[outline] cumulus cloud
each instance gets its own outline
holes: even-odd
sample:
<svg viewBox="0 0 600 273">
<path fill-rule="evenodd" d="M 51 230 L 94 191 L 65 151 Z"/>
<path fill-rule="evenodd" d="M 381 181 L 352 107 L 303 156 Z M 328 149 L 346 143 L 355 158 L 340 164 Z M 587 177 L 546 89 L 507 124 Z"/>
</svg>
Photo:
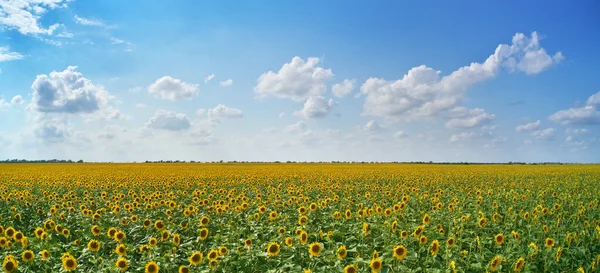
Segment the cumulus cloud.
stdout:
<svg viewBox="0 0 600 273">
<path fill-rule="evenodd" d="M 332 87 L 332 92 L 336 97 L 341 98 L 345 97 L 346 96 L 351 93 L 355 86 L 355 80 L 353 80 L 345 79 L 343 82 L 334 84 Z"/>
<path fill-rule="evenodd" d="M 243 113 L 241 110 L 234 108 L 228 107 L 222 104 L 220 104 L 215 107 L 211 109 L 209 109 L 207 113 L 210 118 L 219 119 L 239 118 L 243 117 Z"/>
<path fill-rule="evenodd" d="M 77 66 L 70 66 L 65 70 L 60 72 L 54 71 L 48 75 L 44 74 L 37 76 L 31 87 L 33 90 L 31 108 L 37 111 L 47 113 L 68 113 L 72 114 L 85 113 L 91 113 L 104 108 L 109 100 L 113 98 L 101 85 L 96 85 L 90 80 L 84 77 L 83 74 L 77 71 Z"/>
<path fill-rule="evenodd" d="M 465 129 L 477 127 L 481 126 L 490 122 L 495 119 L 495 115 L 486 113 L 484 109 L 477 108 L 475 109 L 467 109 L 463 107 L 457 107 L 451 111 L 452 118 L 446 122 L 445 127 L 451 129 Z"/>
<path fill-rule="evenodd" d="M 215 74 L 211 74 L 207 76 L 206 76 L 204 80 L 205 83 L 207 83 L 215 77 Z"/>
<path fill-rule="evenodd" d="M 405 131 L 401 130 L 399 130 L 395 132 L 393 136 L 396 138 L 404 138 L 408 136 L 408 135 Z"/>
<path fill-rule="evenodd" d="M 0 98 L 0 110 L 6 108 L 8 108 L 10 105 L 10 103 L 6 101 L 2 98 Z"/>
<path fill-rule="evenodd" d="M 229 80 L 221 81 L 220 80 L 219 85 L 223 87 L 227 87 L 232 85 L 233 84 L 233 80 L 231 79 L 227 79 Z"/>
<path fill-rule="evenodd" d="M 303 109 L 294 112 L 294 115 L 304 117 L 305 119 L 316 118 L 321 118 L 326 116 L 330 111 L 334 104 L 333 99 L 328 100 L 322 96 L 310 96 L 305 103 Z"/>
<path fill-rule="evenodd" d="M 370 133 L 376 133 L 384 131 L 384 128 L 378 124 L 375 120 L 371 120 L 363 127 L 363 131 Z"/>
<path fill-rule="evenodd" d="M 11 104 L 23 104 L 23 100 L 21 95 L 18 95 L 14 96 L 11 100 Z"/>
<path fill-rule="evenodd" d="M 153 117 L 151 117 L 147 124 L 148 128 L 158 129 L 172 131 L 181 131 L 186 130 L 190 128 L 190 122 L 186 115 L 181 113 L 176 113 L 163 110 L 158 110 Z"/>
<path fill-rule="evenodd" d="M 540 128 L 541 122 L 542 121 L 538 120 L 537 121 L 530 123 L 529 123 L 522 125 L 518 125 L 515 129 L 516 132 L 530 132 L 538 130 Z"/>
<path fill-rule="evenodd" d="M 295 123 L 288 126 L 284 129 L 284 132 L 292 133 L 296 132 L 300 132 L 305 130 L 307 126 L 306 127 L 306 122 L 302 121 L 299 121 Z"/>
<path fill-rule="evenodd" d="M 43 14 L 49 9 L 65 7 L 68 0 L 5 0 L 0 2 L 0 25 L 4 25 L 10 29 L 14 29 L 24 35 L 35 35 L 37 34 L 52 35 L 54 31 L 61 27 L 61 24 L 53 24 L 46 28 L 39 24 Z"/>
<path fill-rule="evenodd" d="M 205 114 L 206 113 L 206 109 L 200 108 L 198 110 L 197 108 L 196 114 L 199 116 L 201 116 Z"/>
<path fill-rule="evenodd" d="M 174 101 L 177 100 L 191 99 L 193 95 L 197 92 L 198 88 L 198 84 L 192 84 L 186 83 L 178 79 L 175 79 L 169 76 L 165 76 L 157 80 L 148 87 L 148 92 L 152 94 L 161 99 L 170 100 Z"/>
<path fill-rule="evenodd" d="M 0 47 L 0 62 L 4 62 L 16 60 L 20 60 L 24 58 L 25 57 L 21 54 L 17 52 L 11 52 L 9 47 L 7 46 L 5 47 Z"/>
<path fill-rule="evenodd" d="M 450 137 L 449 141 L 452 142 L 464 141 L 472 139 L 478 136 L 476 133 L 472 132 L 465 132 L 458 134 L 454 134 Z"/>
<path fill-rule="evenodd" d="M 54 143 L 61 142 L 68 138 L 72 133 L 72 131 L 68 124 L 68 122 L 66 119 L 58 118 L 43 118 L 38 122 L 36 124 L 34 130 L 34 135 L 42 140 L 47 143 Z"/>
<path fill-rule="evenodd" d="M 554 139 L 555 134 L 556 130 L 553 128 L 549 128 L 542 130 L 538 130 L 531 133 L 531 136 L 535 137 L 539 139 L 546 140 L 550 140 Z"/>
<path fill-rule="evenodd" d="M 571 108 L 559 111 L 548 117 L 551 121 L 565 125 L 575 124 L 588 125 L 600 124 L 600 110 L 598 109 L 600 104 L 600 92 L 599 92 L 589 97 L 584 106 L 580 107 Z"/>
<path fill-rule="evenodd" d="M 74 21 L 78 24 L 89 26 L 105 26 L 104 22 L 100 21 L 102 20 L 92 19 L 88 19 L 75 15 L 74 17 Z"/>
<path fill-rule="evenodd" d="M 434 117 L 453 108 L 460 103 L 466 92 L 474 85 L 493 78 L 497 76 L 503 67 L 520 70 L 530 74 L 539 73 L 555 62 L 547 63 L 537 63 L 529 59 L 536 59 L 530 55 L 540 56 L 544 50 L 540 47 L 538 35 L 534 32 L 531 38 L 519 33 L 514 36 L 512 45 L 503 44 L 498 45 L 495 51 L 482 63 L 474 62 L 467 66 L 462 67 L 446 76 L 440 76 L 441 72 L 423 65 L 412 68 L 400 79 L 392 81 L 378 78 L 369 78 L 362 85 L 360 89 L 361 94 L 366 96 L 363 108 L 364 115 L 382 117 L 394 120 L 408 120 L 425 117 Z"/>
<path fill-rule="evenodd" d="M 278 72 L 270 71 L 262 74 L 257 80 L 257 84 L 254 88 L 254 92 L 260 97 L 271 96 L 290 99 L 297 101 L 302 101 L 311 96 L 318 96 L 323 94 L 327 90 L 326 81 L 332 78 L 334 73 L 329 69 L 325 69 L 319 66 L 319 58 L 313 57 L 307 59 L 306 61 L 299 57 L 294 57 L 290 63 L 284 64 Z"/>
</svg>

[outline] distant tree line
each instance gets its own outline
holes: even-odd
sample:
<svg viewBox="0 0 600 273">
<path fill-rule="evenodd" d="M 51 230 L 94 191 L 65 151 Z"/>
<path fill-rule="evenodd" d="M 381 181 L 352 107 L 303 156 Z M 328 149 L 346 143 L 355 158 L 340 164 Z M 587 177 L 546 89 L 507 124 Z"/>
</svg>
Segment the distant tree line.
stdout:
<svg viewBox="0 0 600 273">
<path fill-rule="evenodd" d="M 41 160 L 35 160 L 15 159 L 7 159 L 5 160 L 0 162 L 5 164 L 8 163 L 16 163 L 20 164 L 27 163 L 84 163 L 84 161 L 82 160 L 75 161 L 71 160 L 61 160 L 57 159 Z"/>
<path fill-rule="evenodd" d="M 241 164 L 273 163 L 278 164 L 296 164 L 300 163 L 307 164 L 347 164 L 429 164 L 452 165 L 560 165 L 569 164 L 571 163 L 553 162 L 541 162 L 537 163 L 515 162 L 496 163 L 476 162 L 444 162 L 422 161 L 412 161 L 408 162 L 394 161 L 385 162 L 367 161 L 316 161 L 312 162 L 302 161 L 284 161 L 286 162 L 278 161 L 226 161 L 222 160 L 216 161 L 201 161 L 169 160 L 161 160 L 157 161 L 146 161 L 143 163 L 214 163 Z"/>
</svg>

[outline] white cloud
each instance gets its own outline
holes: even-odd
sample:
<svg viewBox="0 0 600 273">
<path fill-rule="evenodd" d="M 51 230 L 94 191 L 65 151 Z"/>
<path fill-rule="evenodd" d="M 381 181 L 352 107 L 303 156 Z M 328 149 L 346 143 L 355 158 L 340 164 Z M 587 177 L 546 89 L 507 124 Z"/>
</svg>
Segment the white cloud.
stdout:
<svg viewBox="0 0 600 273">
<path fill-rule="evenodd" d="M 201 116 L 205 114 L 206 113 L 206 109 L 200 108 L 198 110 L 197 108 L 196 114 L 199 116 Z"/>
<path fill-rule="evenodd" d="M 540 128 L 541 122 L 542 121 L 538 120 L 537 121 L 530 123 L 529 123 L 522 125 L 518 125 L 515 129 L 516 132 L 530 132 L 538 130 Z"/>
<path fill-rule="evenodd" d="M 0 98 L 0 110 L 10 107 L 10 103 L 6 101 L 2 98 Z"/>
<path fill-rule="evenodd" d="M 24 58 L 25 57 L 21 54 L 17 52 L 11 52 L 9 47 L 0 47 L 0 62 L 4 62 L 16 60 L 20 60 Z"/>
<path fill-rule="evenodd" d="M 257 84 L 254 88 L 254 92 L 260 97 L 271 96 L 290 99 L 297 101 L 302 101 L 311 96 L 318 96 L 323 94 L 327 90 L 326 81 L 333 77 L 332 71 L 318 66 L 319 62 L 319 58 L 313 57 L 309 58 L 305 61 L 299 57 L 294 57 L 290 63 L 284 64 L 278 72 L 270 71 L 262 74 L 257 80 Z"/>
<path fill-rule="evenodd" d="M 230 79 L 223 81 L 219 82 L 219 85 L 223 87 L 227 87 L 232 85 L 233 84 L 233 80 L 231 79 Z"/>
<path fill-rule="evenodd" d="M 389 81 L 378 78 L 370 78 L 363 83 L 360 89 L 361 93 L 366 96 L 364 104 L 364 114 L 367 115 L 387 118 L 393 120 L 411 120 L 424 117 L 434 117 L 453 108 L 460 103 L 466 92 L 474 85 L 493 78 L 497 76 L 503 67 L 513 68 L 522 61 L 528 64 L 522 64 L 518 70 L 524 69 L 528 73 L 533 74 L 547 68 L 547 64 L 535 64 L 530 60 L 523 61 L 524 56 L 534 54 L 541 55 L 537 34 L 533 33 L 532 38 L 528 38 L 518 32 L 513 38 L 513 45 L 502 44 L 497 47 L 494 53 L 487 58 L 483 63 L 475 63 L 460 68 L 446 76 L 440 76 L 441 72 L 423 65 L 410 69 L 403 78 L 393 81 Z"/>
<path fill-rule="evenodd" d="M 220 104 L 215 107 L 211 109 L 208 110 L 208 117 L 212 118 L 221 119 L 235 118 L 239 118 L 243 117 L 243 112 L 240 110 L 235 108 L 231 108 L 226 106 L 222 104 Z"/>
<path fill-rule="evenodd" d="M 68 0 L 4 0 L 0 2 L 0 25 L 5 25 L 10 29 L 14 29 L 24 35 L 34 35 L 39 34 L 52 35 L 55 30 L 62 26 L 61 24 L 55 24 L 51 25 L 47 28 L 40 26 L 39 21 L 44 13 L 49 9 L 65 7 Z"/>
<path fill-rule="evenodd" d="M 72 135 L 72 131 L 68 124 L 68 120 L 61 118 L 54 118 L 40 117 L 40 120 L 36 124 L 34 128 L 34 135 L 42 140 L 47 143 L 55 143 L 63 141 L 71 135 Z"/>
<path fill-rule="evenodd" d="M 341 98 L 345 97 L 346 96 L 351 93 L 355 86 L 355 80 L 352 80 L 346 79 L 341 83 L 337 83 L 332 86 L 332 92 L 336 97 Z"/>
<path fill-rule="evenodd" d="M 193 95 L 197 92 L 198 88 L 198 84 L 192 84 L 186 83 L 178 79 L 175 79 L 169 76 L 165 76 L 157 80 L 148 87 L 148 92 L 154 95 L 159 98 L 173 101 L 178 100 L 191 99 Z"/>
<path fill-rule="evenodd" d="M 279 115 L 279 117 L 280 119 L 284 117 L 285 115 L 284 111 L 283 113 L 282 111 Z"/>
<path fill-rule="evenodd" d="M 463 107 L 457 107 L 451 111 L 452 118 L 446 122 L 445 127 L 451 129 L 466 129 L 481 126 L 495 119 L 495 115 L 486 113 L 484 109 L 477 108 L 469 110 Z"/>
<path fill-rule="evenodd" d="M 332 98 L 328 100 L 322 96 L 310 96 L 305 103 L 303 109 L 294 112 L 294 115 L 304 117 L 305 119 L 325 117 L 330 111 L 334 103 Z"/>
<path fill-rule="evenodd" d="M 134 106 L 137 108 L 146 108 L 147 106 L 145 104 L 141 103 L 138 103 Z"/>
<path fill-rule="evenodd" d="M 117 44 L 121 44 L 125 43 L 125 41 L 121 39 L 115 38 L 114 37 L 110 39 L 112 44 L 117 45 Z"/>
<path fill-rule="evenodd" d="M 376 133 L 380 132 L 384 130 L 384 128 L 379 125 L 375 120 L 371 120 L 363 127 L 363 131 L 370 133 Z"/>
<path fill-rule="evenodd" d="M 462 132 L 464 133 L 450 135 L 452 136 L 450 137 L 449 141 L 451 142 L 454 142 L 470 140 L 478 136 L 478 135 L 473 132 Z"/>
<path fill-rule="evenodd" d="M 498 136 L 500 137 L 493 138 L 491 142 L 492 142 L 493 145 L 504 143 L 507 141 L 507 138 L 503 136 Z"/>
<path fill-rule="evenodd" d="M 176 113 L 163 110 L 158 110 L 153 117 L 151 117 L 147 124 L 147 128 L 159 129 L 171 131 L 179 131 L 186 130 L 190 128 L 190 122 L 185 114 L 180 113 Z"/>
<path fill-rule="evenodd" d="M 82 113 L 91 113 L 104 108 L 112 97 L 101 85 L 96 85 L 90 80 L 84 77 L 83 74 L 77 71 L 77 66 L 70 66 L 65 70 L 60 72 L 54 71 L 48 75 L 44 74 L 37 76 L 31 87 L 33 90 L 32 108 L 36 111 L 50 113 L 69 113 L 73 114 Z"/>
<path fill-rule="evenodd" d="M 205 83 L 207 83 L 215 77 L 215 74 L 211 74 L 207 76 L 206 76 L 204 80 Z"/>
<path fill-rule="evenodd" d="M 100 20 L 96 19 L 88 19 L 75 15 L 74 18 L 74 20 L 77 24 L 89 26 L 95 26 L 102 27 L 106 26 L 105 23 Z"/>
<path fill-rule="evenodd" d="M 11 100 L 11 104 L 22 104 L 23 102 L 22 96 L 21 95 L 18 95 L 14 96 Z"/>
<path fill-rule="evenodd" d="M 513 55 L 518 59 L 512 58 L 508 60 L 507 64 L 529 75 L 537 74 L 545 70 L 551 66 L 565 59 L 561 52 L 557 52 L 552 56 L 548 55 L 545 49 L 541 48 L 539 43 L 540 37 L 536 32 L 533 32 L 531 38 L 526 37 L 524 34 L 520 33 L 516 34 L 513 38 Z"/>
<path fill-rule="evenodd" d="M 551 121 L 565 125 L 574 124 L 583 124 L 585 125 L 600 124 L 600 110 L 597 108 L 600 103 L 600 92 L 599 92 L 587 98 L 586 105 L 581 107 L 571 108 L 565 110 L 561 110 L 548 117 Z"/>
<path fill-rule="evenodd" d="M 555 134 L 556 130 L 553 128 L 549 128 L 542 130 L 538 130 L 531 133 L 531 136 L 535 137 L 539 139 L 546 140 L 550 140 L 554 139 Z"/>
<path fill-rule="evenodd" d="M 395 132 L 393 136 L 397 138 L 404 138 L 408 136 L 408 135 L 405 131 L 401 130 L 399 130 Z"/>
<path fill-rule="evenodd" d="M 306 128 L 306 122 L 302 121 L 298 121 L 297 123 L 292 124 L 288 126 L 284 129 L 284 132 L 292 133 L 293 132 L 300 132 L 305 130 Z"/>
</svg>

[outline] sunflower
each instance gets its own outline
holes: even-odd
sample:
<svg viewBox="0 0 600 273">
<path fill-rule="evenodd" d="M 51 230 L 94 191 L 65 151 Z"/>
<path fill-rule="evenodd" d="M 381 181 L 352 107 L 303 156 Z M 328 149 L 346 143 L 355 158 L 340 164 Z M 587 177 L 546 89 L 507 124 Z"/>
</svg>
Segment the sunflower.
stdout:
<svg viewBox="0 0 600 273">
<path fill-rule="evenodd" d="M 100 242 L 99 242 L 95 240 L 90 240 L 87 245 L 88 249 L 92 252 L 98 252 L 101 246 Z"/>
<path fill-rule="evenodd" d="M 148 243 L 150 247 L 154 247 L 157 246 L 158 242 L 158 240 L 156 238 L 152 237 L 151 237 L 148 242 Z"/>
<path fill-rule="evenodd" d="M 363 236 L 368 236 L 369 234 L 370 228 L 369 224 L 365 222 L 364 224 L 363 222 L 363 229 L 362 227 L 363 232 Z"/>
<path fill-rule="evenodd" d="M 352 213 L 348 208 L 345 212 L 345 214 L 344 214 L 346 219 L 350 219 L 352 214 Z"/>
<path fill-rule="evenodd" d="M 299 214 L 305 214 L 307 211 L 306 207 L 302 206 L 300 207 L 299 207 L 297 211 L 298 211 Z"/>
<path fill-rule="evenodd" d="M 175 246 L 179 246 L 181 241 L 181 238 L 179 234 L 174 234 L 173 237 L 173 245 Z"/>
<path fill-rule="evenodd" d="M 269 219 L 272 220 L 278 219 L 277 218 L 277 212 L 273 211 L 272 210 L 269 214 Z"/>
<path fill-rule="evenodd" d="M 424 227 L 422 226 L 417 226 L 417 227 L 414 232 L 413 235 L 418 238 L 420 237 L 424 230 Z"/>
<path fill-rule="evenodd" d="M 24 236 L 24 235 L 21 231 L 17 231 L 14 235 L 14 240 L 18 242 L 21 242 L 23 240 Z"/>
<path fill-rule="evenodd" d="M 154 224 L 155 229 L 160 230 L 162 230 L 165 226 L 163 221 L 161 220 L 157 220 Z"/>
<path fill-rule="evenodd" d="M 210 222 L 210 218 L 206 216 L 202 216 L 200 220 L 201 227 L 202 226 L 207 226 L 209 223 Z"/>
<path fill-rule="evenodd" d="M 5 237 L 0 237 L 0 247 L 6 247 L 6 246 L 8 243 L 9 242 L 7 238 Z"/>
<path fill-rule="evenodd" d="M 340 246 L 337 250 L 337 255 L 338 259 L 342 259 L 346 257 L 347 255 L 347 250 L 345 245 Z"/>
<path fill-rule="evenodd" d="M 555 243 L 553 239 L 549 238 L 546 238 L 545 241 L 545 245 L 547 248 L 551 248 L 553 247 Z"/>
<path fill-rule="evenodd" d="M 10 239 L 13 239 L 14 236 L 16 231 L 15 230 L 13 227 L 10 227 L 6 229 L 4 233 L 6 234 L 4 235 Z"/>
<path fill-rule="evenodd" d="M 120 256 L 125 256 L 126 254 L 126 249 L 125 245 L 121 244 L 120 244 L 118 245 L 117 245 L 115 249 L 115 253 L 119 255 Z"/>
<path fill-rule="evenodd" d="M 153 261 L 149 261 L 145 266 L 145 273 L 158 273 L 159 271 L 159 267 L 157 263 Z"/>
<path fill-rule="evenodd" d="M 439 251 L 439 244 L 438 240 L 433 240 L 433 241 L 430 246 L 431 255 L 433 256 L 437 255 L 437 254 Z"/>
<path fill-rule="evenodd" d="M 315 203 L 311 203 L 309 207 L 311 211 L 316 211 L 317 207 L 317 204 Z"/>
<path fill-rule="evenodd" d="M 147 219 L 146 218 L 143 222 L 143 227 L 146 228 L 150 227 L 151 223 L 152 224 L 151 220 Z"/>
<path fill-rule="evenodd" d="M 209 261 L 209 265 L 211 268 L 212 269 L 216 269 L 218 264 L 218 260 L 214 259 Z"/>
<path fill-rule="evenodd" d="M 27 250 L 22 253 L 22 259 L 27 262 L 29 262 L 33 260 L 34 259 L 34 255 L 33 251 L 29 250 Z"/>
<path fill-rule="evenodd" d="M 303 245 L 307 243 L 308 239 L 308 234 L 304 231 L 302 231 L 299 236 L 300 242 Z"/>
<path fill-rule="evenodd" d="M 426 213 L 423 217 L 422 221 L 423 223 L 423 225 L 428 225 L 430 223 L 431 217 L 427 214 Z"/>
<path fill-rule="evenodd" d="M 4 257 L 3 265 L 2 266 L 5 272 L 7 273 L 11 273 L 15 271 L 18 267 L 18 261 L 12 255 L 8 255 Z"/>
<path fill-rule="evenodd" d="M 101 230 L 99 226 L 95 225 L 91 227 L 91 231 L 94 236 L 99 236 L 101 234 Z"/>
<path fill-rule="evenodd" d="M 376 258 L 371 260 L 369 265 L 372 271 L 372 272 L 376 273 L 381 271 L 382 267 L 382 260 L 380 258 Z"/>
<path fill-rule="evenodd" d="M 407 250 L 404 246 L 400 245 L 396 246 L 395 246 L 393 250 L 393 256 L 399 260 L 403 260 L 406 256 L 407 254 Z"/>
<path fill-rule="evenodd" d="M 207 254 L 207 258 L 211 260 L 214 260 L 218 258 L 219 254 L 220 253 L 216 250 L 212 250 Z"/>
<path fill-rule="evenodd" d="M 209 232 L 207 228 L 202 228 L 201 230 L 200 228 L 199 234 L 200 240 L 205 240 L 208 236 Z"/>
<path fill-rule="evenodd" d="M 500 256 L 495 256 L 490 262 L 490 271 L 496 271 L 498 267 L 502 262 L 502 260 Z"/>
<path fill-rule="evenodd" d="M 69 271 L 73 271 L 76 269 L 77 265 L 77 260 L 72 256 L 68 254 L 62 256 L 62 265 L 65 270 Z"/>
<path fill-rule="evenodd" d="M 516 231 L 513 230 L 511 233 L 512 233 L 514 240 L 519 240 L 520 236 L 520 234 Z"/>
<path fill-rule="evenodd" d="M 119 231 L 115 234 L 114 238 L 117 242 L 121 242 L 124 238 L 125 240 L 126 235 L 123 231 Z"/>
<path fill-rule="evenodd" d="M 309 250 L 309 254 L 315 257 L 319 256 L 322 250 L 322 247 L 320 243 L 316 242 L 311 244 L 310 243 Z"/>
<path fill-rule="evenodd" d="M 115 234 L 117 233 L 117 229 L 116 229 L 113 227 L 112 227 L 108 229 L 107 234 L 110 238 L 114 238 Z"/>
<path fill-rule="evenodd" d="M 377 250 L 374 250 L 372 254 L 372 259 L 374 259 L 379 258 L 379 252 L 378 254 Z"/>
<path fill-rule="evenodd" d="M 287 246 L 290 247 L 293 245 L 293 241 L 291 237 L 286 237 L 284 241 Z"/>
<path fill-rule="evenodd" d="M 247 239 L 244 241 L 244 245 L 247 247 L 251 247 L 252 245 L 252 241 L 251 239 Z"/>
<path fill-rule="evenodd" d="M 408 232 L 404 230 L 400 232 L 400 237 L 403 238 L 407 238 L 408 236 Z"/>
<path fill-rule="evenodd" d="M 305 215 L 301 215 L 298 219 L 298 224 L 302 226 L 305 226 L 308 222 L 308 217 Z"/>
<path fill-rule="evenodd" d="M 203 258 L 203 254 L 201 252 L 197 251 L 196 251 L 194 252 L 193 252 L 191 256 L 190 256 L 188 260 L 189 260 L 190 264 L 196 266 L 201 262 Z"/>
<path fill-rule="evenodd" d="M 121 270 L 121 271 L 125 271 L 128 267 L 129 262 L 125 258 L 119 257 L 121 258 L 118 258 L 115 264 L 115 267 Z"/>
<path fill-rule="evenodd" d="M 279 244 L 275 242 L 272 242 L 268 244 L 267 249 L 267 254 L 272 257 L 276 256 L 280 251 L 280 246 Z"/>
<path fill-rule="evenodd" d="M 227 247 L 223 246 L 220 246 L 218 250 L 219 250 L 219 255 L 222 256 L 227 254 L 228 252 L 228 251 Z"/>
<path fill-rule="evenodd" d="M 502 233 L 498 233 L 500 234 L 497 234 L 494 238 L 495 243 L 498 245 L 502 245 L 504 241 L 504 235 Z"/>
<path fill-rule="evenodd" d="M 179 273 L 189 273 L 190 271 L 190 269 L 186 266 L 183 265 L 179 267 L 178 272 Z"/>
<path fill-rule="evenodd" d="M 425 236 L 421 236 L 419 239 L 420 244 L 424 244 L 423 245 L 427 243 L 427 237 Z"/>
<path fill-rule="evenodd" d="M 40 227 L 39 227 L 35 229 L 34 232 L 34 233 L 37 238 L 41 238 L 41 237 L 44 232 L 44 230 Z"/>
<path fill-rule="evenodd" d="M 449 239 L 448 237 L 447 243 L 448 247 L 453 247 L 455 243 L 455 239 L 454 237 L 450 237 Z"/>
<path fill-rule="evenodd" d="M 170 237 L 170 232 L 167 230 L 163 230 L 161 233 L 161 241 L 167 241 Z"/>
<path fill-rule="evenodd" d="M 279 228 L 278 231 L 280 234 L 285 234 L 285 228 L 281 227 L 283 228 Z"/>
<path fill-rule="evenodd" d="M 357 271 L 356 267 L 353 265 L 346 265 L 348 266 L 344 267 L 344 273 L 356 273 Z"/>
<path fill-rule="evenodd" d="M 44 261 L 49 259 L 50 258 L 50 254 L 48 250 L 42 250 L 41 253 L 42 260 L 44 260 Z"/>
</svg>

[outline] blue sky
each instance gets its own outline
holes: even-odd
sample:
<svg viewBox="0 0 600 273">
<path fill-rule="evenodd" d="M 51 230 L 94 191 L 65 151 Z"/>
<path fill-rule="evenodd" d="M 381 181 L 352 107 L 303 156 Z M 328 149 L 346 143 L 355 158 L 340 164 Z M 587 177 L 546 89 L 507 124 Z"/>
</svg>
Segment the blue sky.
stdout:
<svg viewBox="0 0 600 273">
<path fill-rule="evenodd" d="M 596 1 L 552 1 L 505 1 L 498 3 L 465 0 L 459 4 L 440 1 L 226 1 L 124 1 L 5 0 L 0 3 L 0 158 L 83 159 L 87 161 L 132 161 L 168 159 L 193 160 L 287 160 L 316 161 L 325 160 L 386 161 L 528 161 L 599 162 L 600 145 L 600 78 L 598 74 L 600 39 L 597 34 L 600 19 L 595 13 L 600 7 Z"/>
</svg>

